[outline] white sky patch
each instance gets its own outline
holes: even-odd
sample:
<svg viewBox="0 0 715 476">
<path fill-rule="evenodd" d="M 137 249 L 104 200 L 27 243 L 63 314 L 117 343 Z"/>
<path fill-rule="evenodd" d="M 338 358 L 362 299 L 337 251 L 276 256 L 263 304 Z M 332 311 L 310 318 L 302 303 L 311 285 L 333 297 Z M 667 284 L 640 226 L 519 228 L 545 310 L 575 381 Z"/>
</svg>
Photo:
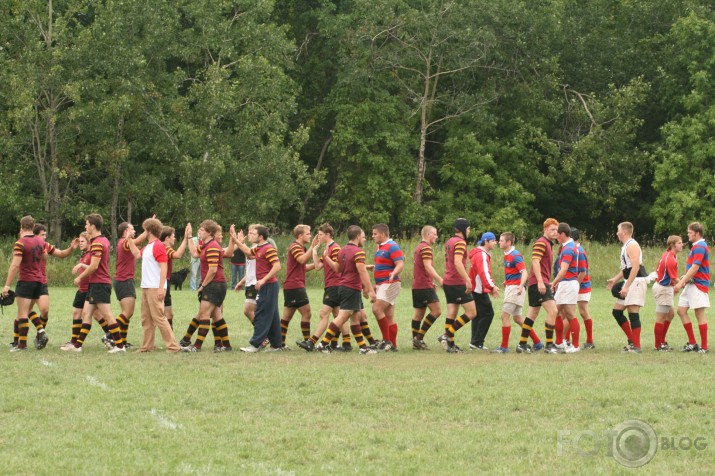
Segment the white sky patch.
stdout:
<svg viewBox="0 0 715 476">
<path fill-rule="evenodd" d="M 104 383 L 100 381 L 93 376 L 88 376 L 86 377 L 86 381 L 91 385 L 99 388 L 103 390 L 109 390 L 109 387 Z"/>
<path fill-rule="evenodd" d="M 162 413 L 155 409 L 151 409 L 150 414 L 156 419 L 162 427 L 172 430 L 174 430 L 182 428 L 182 425 L 174 422 L 165 417 Z"/>
</svg>

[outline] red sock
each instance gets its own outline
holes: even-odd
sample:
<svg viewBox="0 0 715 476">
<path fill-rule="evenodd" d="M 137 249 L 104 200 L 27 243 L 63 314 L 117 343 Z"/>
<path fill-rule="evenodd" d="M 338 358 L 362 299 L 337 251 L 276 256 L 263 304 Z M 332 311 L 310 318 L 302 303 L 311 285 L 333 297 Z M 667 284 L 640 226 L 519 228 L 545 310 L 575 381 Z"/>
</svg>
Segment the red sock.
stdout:
<svg viewBox="0 0 715 476">
<path fill-rule="evenodd" d="M 635 347 L 639 348 L 641 347 L 640 342 L 641 327 L 637 327 L 639 328 L 632 329 L 632 339 Z"/>
<path fill-rule="evenodd" d="M 708 328 L 708 324 L 707 323 L 699 325 L 700 336 L 701 338 L 701 348 L 707 350 L 708 348 L 708 340 L 707 336 Z"/>
<path fill-rule="evenodd" d="M 510 336 L 511 326 L 503 326 L 502 329 L 502 338 L 501 347 L 504 348 L 508 348 L 509 338 Z"/>
<path fill-rule="evenodd" d="M 570 332 L 572 339 L 571 343 L 575 347 L 579 347 L 580 329 L 580 324 L 577 317 L 569 320 L 570 326 Z"/>
<path fill-rule="evenodd" d="M 564 324 L 563 319 L 560 315 L 556 317 L 555 326 L 555 344 L 558 345 L 562 344 L 563 340 L 563 339 Z"/>
<path fill-rule="evenodd" d="M 541 342 L 538 336 L 534 330 L 533 327 L 532 330 L 530 332 L 530 337 L 535 345 L 540 343 Z"/>
<path fill-rule="evenodd" d="M 586 330 L 586 342 L 592 344 L 593 342 L 593 319 L 589 319 L 584 321 L 584 326 Z"/>
<path fill-rule="evenodd" d="M 666 342 L 666 337 L 671 321 L 666 320 L 663 324 L 663 329 L 662 342 Z"/>
<path fill-rule="evenodd" d="M 660 347 L 664 340 L 664 325 L 665 324 L 656 322 L 654 326 L 655 348 L 657 349 Z"/>
<path fill-rule="evenodd" d="M 632 332 L 630 325 L 631 324 L 627 321 L 621 325 L 621 327 L 626 336 L 629 341 L 633 341 L 633 337 Z"/>
<path fill-rule="evenodd" d="M 393 346 L 396 347 L 397 338 L 398 326 L 395 322 L 389 326 L 390 336 L 390 340 Z"/>
<path fill-rule="evenodd" d="M 696 344 L 696 342 L 693 329 L 692 322 L 687 323 L 683 325 L 687 334 L 688 338 L 688 343 L 691 344 Z"/>
<path fill-rule="evenodd" d="M 390 334 L 389 323 L 386 317 L 377 320 L 377 322 L 382 334 L 383 340 L 390 341 Z"/>
</svg>

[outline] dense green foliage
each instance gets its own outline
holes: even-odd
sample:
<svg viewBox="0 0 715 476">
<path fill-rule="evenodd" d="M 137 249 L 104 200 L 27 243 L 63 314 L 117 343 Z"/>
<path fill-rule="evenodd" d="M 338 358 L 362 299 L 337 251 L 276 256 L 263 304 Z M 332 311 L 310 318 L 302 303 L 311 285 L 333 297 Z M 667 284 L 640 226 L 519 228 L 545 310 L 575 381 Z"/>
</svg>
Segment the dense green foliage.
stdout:
<svg viewBox="0 0 715 476">
<path fill-rule="evenodd" d="M 0 5 L 0 130 L 0 234 L 15 233 L 18 218 L 28 212 L 47 224 L 54 243 L 80 230 L 84 213 L 102 212 L 113 235 L 119 222 L 154 215 L 176 225 L 211 217 L 224 224 L 262 221 L 284 231 L 299 222 L 329 221 L 341 230 L 353 223 L 388 222 L 398 234 L 411 234 L 426 222 L 444 226 L 460 215 L 472 219 L 476 230 L 512 231 L 532 237 L 545 216 L 554 216 L 603 239 L 619 221 L 632 220 L 640 233 L 662 235 L 681 231 L 692 219 L 714 227 L 713 214 L 715 18 L 712 2 L 701 0 L 646 1 L 402 0 L 177 0 L 89 2 L 85 0 L 4 0 Z"/>
</svg>

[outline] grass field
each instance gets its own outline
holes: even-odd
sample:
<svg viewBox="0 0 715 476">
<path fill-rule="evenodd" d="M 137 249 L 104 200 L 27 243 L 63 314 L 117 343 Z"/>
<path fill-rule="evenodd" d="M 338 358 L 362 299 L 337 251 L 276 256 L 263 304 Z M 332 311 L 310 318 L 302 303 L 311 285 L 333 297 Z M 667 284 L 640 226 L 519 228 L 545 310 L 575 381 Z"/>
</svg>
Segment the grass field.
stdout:
<svg viewBox="0 0 715 476">
<path fill-rule="evenodd" d="M 248 474 L 625 474 L 634 472 L 607 455 L 607 437 L 624 421 L 638 419 L 648 423 L 656 433 L 659 449 L 652 460 L 638 471 L 647 474 L 715 474 L 715 409 L 712 355 L 651 352 L 654 304 L 650 300 L 643 312 L 643 354 L 620 354 L 625 339 L 610 314 L 611 295 L 597 288 L 592 304 L 596 350 L 567 355 L 528 355 L 479 353 L 445 354 L 436 343 L 443 319 L 427 335 L 430 351 L 413 353 L 410 346 L 411 292 L 404 288 L 397 306 L 401 352 L 374 355 L 306 353 L 296 348 L 293 352 L 246 354 L 238 352 L 170 355 L 165 353 L 109 355 L 100 344 L 96 325 L 81 354 L 66 354 L 57 348 L 69 338 L 73 288 L 52 288 L 48 347 L 42 351 L 0 354 L 0 475 L 77 474 L 179 475 Z M 246 344 L 251 329 L 241 312 L 244 296 L 232 293 L 227 298 L 225 311 L 234 346 Z M 174 292 L 176 335 L 180 337 L 197 307 L 193 291 Z M 10 340 L 15 308 L 6 308 L 0 329 L 3 345 Z M 667 339 L 679 348 L 685 341 L 685 333 L 676 318 Z M 490 331 L 486 345 L 494 348 L 500 337 L 498 316 Z M 141 342 L 139 315 L 133 317 L 129 341 Z M 296 317 L 289 330 L 289 344 L 301 337 Z M 457 333 L 457 344 L 467 348 L 469 328 Z M 321 289 L 308 290 L 313 304 L 321 301 Z M 617 446 L 616 455 L 623 455 L 631 446 Z M 516 344 L 517 328 L 512 328 L 511 348 Z M 535 328 L 543 335 L 542 315 Z"/>
</svg>

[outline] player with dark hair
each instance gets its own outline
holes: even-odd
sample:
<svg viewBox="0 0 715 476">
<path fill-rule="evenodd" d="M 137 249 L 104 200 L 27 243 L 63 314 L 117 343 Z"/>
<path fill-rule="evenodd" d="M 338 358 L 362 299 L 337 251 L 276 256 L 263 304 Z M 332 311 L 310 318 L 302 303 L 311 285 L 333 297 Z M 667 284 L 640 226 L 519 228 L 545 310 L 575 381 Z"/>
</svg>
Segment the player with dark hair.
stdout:
<svg viewBox="0 0 715 476">
<path fill-rule="evenodd" d="M 326 330 L 329 323 L 329 317 L 332 313 L 334 319 L 338 315 L 340 302 L 339 293 L 339 285 L 340 279 L 338 257 L 341 247 L 333 239 L 334 231 L 331 225 L 325 223 L 318 227 L 316 237 L 320 243 L 325 244 L 325 248 L 322 253 L 318 252 L 319 246 L 313 247 L 313 261 L 316 270 L 324 269 L 324 292 L 320 315 L 320 319 L 312 336 L 296 343 L 300 347 L 307 351 L 313 351 Z M 337 334 L 331 341 L 331 346 L 334 350 L 351 351 L 349 323 L 345 322 L 341 330 L 344 337 L 343 347 L 338 347 L 338 338 Z"/>
<path fill-rule="evenodd" d="M 124 341 L 121 334 L 119 325 L 113 317 L 110 304 L 111 300 L 112 282 L 109 272 L 109 262 L 110 244 L 108 239 L 102 234 L 103 220 L 101 215 L 95 213 L 86 216 L 85 229 L 90 237 L 90 253 L 91 257 L 89 266 L 80 273 L 74 280 L 74 285 L 79 286 L 85 278 L 88 278 L 88 291 L 82 314 L 82 324 L 79 336 L 74 346 L 65 346 L 62 350 L 73 352 L 81 352 L 83 344 L 91 329 L 92 316 L 96 314 L 107 323 L 112 341 L 105 341 L 110 353 L 120 353 L 126 351 Z"/>
<path fill-rule="evenodd" d="M 226 252 L 221 246 L 217 239 L 221 234 L 221 228 L 214 220 L 204 220 L 199 226 L 197 233 L 199 240 L 199 247 L 195 246 L 191 239 L 192 229 L 188 223 L 186 231 L 189 249 L 192 256 L 200 258 L 200 269 L 201 277 L 198 292 L 200 305 L 198 314 L 195 318 L 198 322 L 198 331 L 196 340 L 192 346 L 184 338 L 180 343 L 183 352 L 200 352 L 213 320 L 215 342 L 222 341 L 222 346 L 215 345 L 214 352 L 231 351 L 228 328 L 221 311 L 227 290 L 227 285 L 223 267 L 223 259 Z M 229 254 L 233 251 L 234 244 L 229 244 Z"/>
<path fill-rule="evenodd" d="M 499 245 L 504 254 L 504 295 L 501 318 L 502 324 L 502 339 L 500 345 L 492 352 L 499 353 L 509 353 L 509 341 L 511 330 L 510 315 L 521 328 L 524 322 L 523 309 L 526 295 L 525 288 L 528 277 L 528 273 L 525 265 L 523 256 L 514 246 L 515 238 L 513 233 L 505 232 L 500 235 Z M 534 343 L 534 351 L 543 349 L 543 344 L 532 327 L 530 335 Z"/>
<path fill-rule="evenodd" d="M 389 237 L 389 227 L 385 224 L 377 224 L 372 226 L 372 238 L 376 245 L 374 272 L 376 299 L 373 303 L 372 310 L 383 337 L 382 343 L 378 344 L 377 351 L 397 351 L 397 338 L 398 326 L 395 320 L 395 304 L 401 290 L 400 274 L 404 266 L 404 255 L 398 244 Z"/>
<path fill-rule="evenodd" d="M 334 336 L 338 334 L 344 323 L 351 320 L 351 330 L 360 349 L 360 354 L 373 354 L 377 351 L 367 346 L 362 331 L 362 327 L 360 322 L 362 306 L 362 300 L 360 293 L 367 297 L 374 303 L 376 296 L 369 278 L 365 262 L 366 258 L 363 248 L 365 240 L 365 233 L 359 226 L 351 225 L 347 231 L 349 243 L 339 251 L 338 257 L 340 278 L 339 287 L 340 310 L 337 317 L 331 322 L 321 342 L 316 346 L 316 350 L 328 353 L 332 351 L 330 344 Z"/>
<path fill-rule="evenodd" d="M 248 230 L 248 240 L 255 245 L 252 249 L 245 245 L 243 231 L 232 237 L 237 245 L 244 253 L 248 259 L 254 258 L 256 262 L 256 276 L 257 280 L 255 286 L 257 292 L 254 322 L 254 330 L 248 346 L 239 348 L 244 352 L 254 353 L 261 350 L 263 341 L 268 338 L 270 345 L 269 351 L 282 351 L 282 344 L 280 322 L 280 317 L 278 306 L 279 285 L 276 276 L 281 267 L 281 265 L 276 248 L 268 242 L 269 234 L 268 228 L 260 224 Z"/>
<path fill-rule="evenodd" d="M 595 347 L 593 340 L 593 321 L 590 315 L 589 308 L 589 304 L 591 297 L 592 287 L 587 254 L 580 241 L 580 231 L 576 228 L 571 228 L 571 235 L 577 247 L 578 253 L 578 273 L 579 290 L 577 302 L 579 315 L 581 316 L 586 332 L 586 343 L 581 347 L 584 349 L 594 349 Z"/>
<path fill-rule="evenodd" d="M 579 287 L 578 276 L 579 278 L 578 249 L 574 241 L 571 237 L 571 228 L 567 223 L 563 222 L 558 224 L 557 233 L 557 238 L 561 246 L 557 261 L 558 272 L 551 283 L 551 287 L 557 307 L 557 312 L 569 326 L 573 342 L 564 341 L 560 346 L 556 345 L 561 352 L 570 353 L 580 352 L 580 326 L 576 315 Z"/>
<path fill-rule="evenodd" d="M 468 289 L 470 278 L 466 268 L 467 258 L 467 245 L 466 240 L 471 230 L 469 221 L 464 218 L 458 218 L 453 225 L 454 234 L 445 245 L 445 273 L 443 279 L 443 287 L 447 303 L 447 315 L 445 325 L 445 333 L 438 338 L 448 353 L 457 353 L 462 351 L 454 342 L 454 333 L 468 322 L 475 318 L 477 312 L 472 294 Z M 457 318 L 460 305 L 464 310 L 464 314 Z"/>
<path fill-rule="evenodd" d="M 68 248 L 61 250 L 47 242 L 47 230 L 44 225 L 36 223 L 33 230 L 34 234 L 42 238 L 45 243 L 44 248 L 44 252 L 42 264 L 43 286 L 40 297 L 37 302 L 41 321 L 46 331 L 49 318 L 50 303 L 49 294 L 47 286 L 48 283 L 46 269 L 47 256 L 51 256 L 62 259 L 69 257 L 79 245 L 78 238 L 73 239 Z M 40 343 L 36 337 L 35 345 L 38 350 L 44 347 Z M 31 311 L 29 317 L 31 321 L 35 312 Z"/>
<path fill-rule="evenodd" d="M 5 285 L 1 293 L 3 297 L 7 296 L 11 285 L 18 275 L 18 280 L 15 291 L 16 295 L 15 302 L 17 307 L 18 339 L 17 345 L 11 347 L 10 352 L 23 351 L 27 349 L 27 338 L 30 320 L 29 315 L 31 310 L 40 297 L 42 290 L 47 288 L 43 281 L 42 267 L 45 243 L 43 239 L 33 233 L 35 222 L 33 217 L 28 215 L 20 219 L 20 237 L 15 243 L 13 249 L 13 258 L 9 267 Z M 41 320 L 39 316 L 35 314 L 32 322 L 38 330 L 37 340 L 43 348 L 46 344 L 48 339 Z"/>
<path fill-rule="evenodd" d="M 164 245 L 166 249 L 168 258 L 167 267 L 167 283 L 170 283 L 173 270 L 173 261 L 181 259 L 188 245 L 188 226 L 186 227 L 182 241 L 176 250 L 173 249 L 176 240 L 174 228 L 169 226 L 163 226 L 159 239 Z M 167 284 L 164 300 L 164 312 L 169 325 L 173 330 L 173 310 L 171 294 L 171 285 Z"/>
<path fill-rule="evenodd" d="M 134 313 L 136 301 L 136 292 L 134 279 L 136 267 L 136 259 L 130 250 L 128 240 L 133 240 L 136 246 L 142 245 L 146 238 L 146 233 L 141 234 L 135 238 L 135 230 L 132 224 L 127 222 L 123 222 L 117 226 L 117 232 L 120 238 L 117 242 L 116 249 L 116 268 L 113 283 L 114 291 L 121 308 L 121 312 L 116 318 L 121 330 L 121 334 L 127 348 L 131 348 L 133 346 L 127 342 L 127 338 L 130 320 Z"/>
</svg>

